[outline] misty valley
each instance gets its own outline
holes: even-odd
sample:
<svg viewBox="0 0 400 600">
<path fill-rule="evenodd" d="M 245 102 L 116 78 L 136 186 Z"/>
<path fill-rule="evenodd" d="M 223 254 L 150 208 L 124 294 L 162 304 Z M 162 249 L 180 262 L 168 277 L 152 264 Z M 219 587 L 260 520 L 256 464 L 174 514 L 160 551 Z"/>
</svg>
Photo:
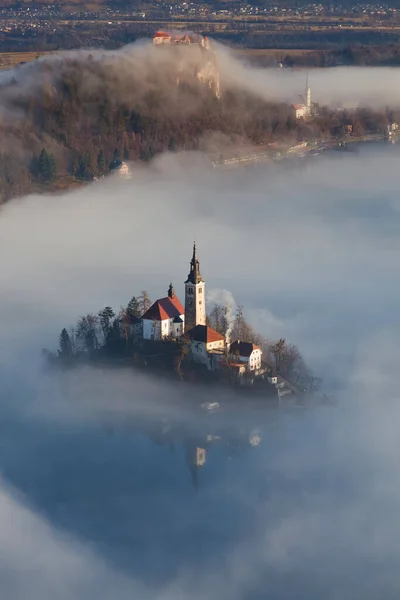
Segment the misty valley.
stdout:
<svg viewBox="0 0 400 600">
<path fill-rule="evenodd" d="M 400 102 L 398 69 L 333 68 L 304 70 L 256 67 L 204 35 L 179 31 L 153 31 L 152 38 L 115 51 L 87 50 L 55 53 L 0 72 L 0 332 L 0 520 L 0 597 L 6 600 L 312 600 L 397 600 L 400 591 L 398 539 L 400 413 L 398 400 L 400 211 L 398 187 Z"/>
</svg>

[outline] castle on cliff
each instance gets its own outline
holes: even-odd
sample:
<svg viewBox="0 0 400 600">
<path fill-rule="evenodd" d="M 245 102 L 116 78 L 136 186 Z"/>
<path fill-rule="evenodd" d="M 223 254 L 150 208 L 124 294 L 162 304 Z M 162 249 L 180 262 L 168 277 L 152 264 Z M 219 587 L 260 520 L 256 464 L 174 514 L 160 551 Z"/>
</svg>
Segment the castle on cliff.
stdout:
<svg viewBox="0 0 400 600">
<path fill-rule="evenodd" d="M 153 37 L 153 45 L 159 48 L 180 48 L 184 47 L 193 50 L 197 57 L 195 69 L 195 76 L 201 82 L 207 85 L 219 100 L 221 96 L 220 77 L 216 62 L 216 57 L 209 38 L 195 33 L 177 33 L 162 31 L 157 31 Z M 181 59 L 178 63 L 178 68 L 177 85 L 179 85 L 187 66 Z M 197 56 L 195 50 L 200 51 Z"/>
</svg>

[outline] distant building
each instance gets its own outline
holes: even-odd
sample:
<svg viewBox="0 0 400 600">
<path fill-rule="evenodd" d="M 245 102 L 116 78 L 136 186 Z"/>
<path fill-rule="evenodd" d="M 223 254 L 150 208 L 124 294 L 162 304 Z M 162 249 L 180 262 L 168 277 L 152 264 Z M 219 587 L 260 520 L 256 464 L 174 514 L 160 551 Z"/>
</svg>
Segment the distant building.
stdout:
<svg viewBox="0 0 400 600">
<path fill-rule="evenodd" d="M 225 343 L 225 337 L 206 325 L 198 325 L 186 332 L 186 334 L 191 342 L 190 348 L 193 361 L 205 365 L 209 370 L 213 370 L 218 367 L 218 361 L 224 357 Z"/>
<path fill-rule="evenodd" d="M 153 37 L 153 45 L 173 45 L 177 44 L 188 45 L 197 45 L 205 49 L 210 49 L 210 43 L 208 37 L 197 34 L 191 33 L 192 34 L 184 33 L 172 33 L 164 31 L 157 31 Z"/>
<path fill-rule="evenodd" d="M 240 363 L 245 364 L 248 371 L 255 371 L 261 369 L 262 352 L 258 345 L 238 340 L 231 344 L 229 350 L 229 354 L 238 359 L 236 363 Z"/>
<path fill-rule="evenodd" d="M 171 34 L 162 31 L 158 31 L 153 37 L 153 44 L 155 45 L 166 44 L 170 44 L 171 42 Z"/>
<path fill-rule="evenodd" d="M 183 334 L 185 318 L 184 309 L 176 295 L 172 284 L 170 284 L 167 297 L 157 300 L 145 313 L 142 317 L 142 331 L 143 339 L 160 340 L 166 338 L 178 338 Z"/>
<path fill-rule="evenodd" d="M 308 75 L 307 75 L 305 91 L 304 102 L 300 104 L 293 104 L 292 107 L 294 110 L 296 120 L 302 118 L 304 119 L 309 117 L 312 113 L 311 90 L 310 86 L 308 84 Z"/>
<path fill-rule="evenodd" d="M 395 121 L 387 126 L 388 135 L 390 136 L 398 132 L 399 127 L 397 123 Z"/>
<path fill-rule="evenodd" d="M 122 177 L 129 177 L 130 175 L 130 170 L 128 166 L 124 161 L 119 160 L 115 160 L 111 163 L 110 168 L 110 172 L 113 173 L 117 174 Z"/>
</svg>

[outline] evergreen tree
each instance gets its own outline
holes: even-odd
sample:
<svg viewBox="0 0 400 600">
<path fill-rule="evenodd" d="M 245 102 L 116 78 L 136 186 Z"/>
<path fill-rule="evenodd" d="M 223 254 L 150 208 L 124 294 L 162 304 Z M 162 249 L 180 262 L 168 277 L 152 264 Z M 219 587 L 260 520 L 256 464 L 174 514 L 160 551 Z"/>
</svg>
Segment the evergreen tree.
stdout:
<svg viewBox="0 0 400 600">
<path fill-rule="evenodd" d="M 108 337 L 111 327 L 111 322 L 115 315 L 113 310 L 109 305 L 99 312 L 98 317 L 99 315 L 100 325 L 103 333 L 104 341 L 106 341 Z"/>
<path fill-rule="evenodd" d="M 129 160 L 130 156 L 129 149 L 125 144 L 124 148 L 123 159 L 125 160 Z"/>
<path fill-rule="evenodd" d="M 48 152 L 43 148 L 36 162 L 36 171 L 36 175 L 42 183 L 48 183 L 53 181 L 55 177 L 56 173 L 56 162 L 53 154 Z"/>
<path fill-rule="evenodd" d="M 100 174 L 105 174 L 107 170 L 107 165 L 104 153 L 102 149 L 99 152 L 97 160 L 98 168 Z"/>
<path fill-rule="evenodd" d="M 133 296 L 129 302 L 127 308 L 127 313 L 129 317 L 141 317 L 141 304 L 140 299 L 136 298 L 138 297 Z"/>
<path fill-rule="evenodd" d="M 59 337 L 59 348 L 58 353 L 61 358 L 66 359 L 71 358 L 73 353 L 72 345 L 71 341 L 70 336 L 65 328 L 63 328 Z"/>
<path fill-rule="evenodd" d="M 77 151 L 73 149 L 71 152 L 69 170 L 71 174 L 75 176 L 78 175 L 79 170 L 80 166 L 80 156 Z"/>
</svg>

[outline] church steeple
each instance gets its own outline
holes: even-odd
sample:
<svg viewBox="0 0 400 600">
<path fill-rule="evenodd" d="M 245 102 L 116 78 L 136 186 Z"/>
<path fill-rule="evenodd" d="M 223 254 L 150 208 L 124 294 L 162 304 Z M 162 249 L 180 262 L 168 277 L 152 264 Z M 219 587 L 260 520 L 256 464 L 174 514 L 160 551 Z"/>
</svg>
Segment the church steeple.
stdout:
<svg viewBox="0 0 400 600">
<path fill-rule="evenodd" d="M 190 264 L 190 272 L 187 279 L 185 283 L 189 283 L 196 284 L 202 281 L 202 275 L 201 277 L 199 262 L 197 254 L 196 244 L 194 241 L 193 250 L 193 255 Z"/>
<path fill-rule="evenodd" d="M 194 241 L 192 258 L 190 262 L 190 271 L 186 281 L 185 282 L 185 333 L 197 325 L 206 325 L 205 290 L 205 283 L 200 272 L 200 266 L 195 242 Z"/>
<path fill-rule="evenodd" d="M 311 111 L 311 89 L 309 85 L 308 78 L 308 71 L 307 73 L 306 80 L 305 95 L 305 99 L 306 105 L 308 110 Z"/>
</svg>

